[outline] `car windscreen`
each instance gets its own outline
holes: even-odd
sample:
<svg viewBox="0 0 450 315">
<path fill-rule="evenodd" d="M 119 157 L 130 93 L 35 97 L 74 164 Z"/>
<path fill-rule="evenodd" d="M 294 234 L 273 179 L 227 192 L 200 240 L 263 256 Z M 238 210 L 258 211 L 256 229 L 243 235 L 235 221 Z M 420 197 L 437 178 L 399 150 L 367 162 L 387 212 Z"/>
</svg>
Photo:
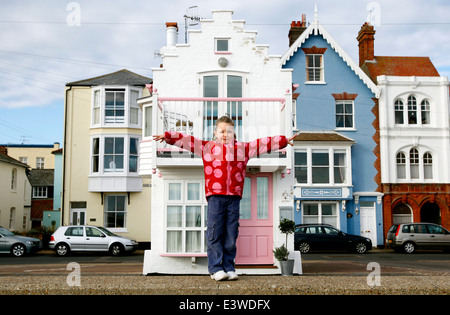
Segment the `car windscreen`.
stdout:
<svg viewBox="0 0 450 315">
<path fill-rule="evenodd" d="M 4 236 L 14 236 L 15 234 L 4 228 L 0 227 L 0 234 Z"/>
<path fill-rule="evenodd" d="M 119 236 L 111 232 L 105 228 L 101 227 L 96 227 L 107 235 L 110 236 Z"/>
</svg>

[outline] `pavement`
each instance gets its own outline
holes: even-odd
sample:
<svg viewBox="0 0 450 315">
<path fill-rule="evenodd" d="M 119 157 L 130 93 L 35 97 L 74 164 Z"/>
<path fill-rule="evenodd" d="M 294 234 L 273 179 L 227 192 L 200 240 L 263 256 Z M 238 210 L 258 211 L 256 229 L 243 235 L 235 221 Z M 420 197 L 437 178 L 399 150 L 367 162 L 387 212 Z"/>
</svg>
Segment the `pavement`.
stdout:
<svg viewBox="0 0 450 315">
<path fill-rule="evenodd" d="M 81 275 L 79 281 L 71 274 L 65 275 L 56 274 L 52 275 L 0 276 L 0 295 L 139 295 L 419 295 L 450 295 L 450 275 L 390 276 L 381 277 L 379 284 L 372 282 L 368 285 L 368 276 L 319 275 L 279 276 L 251 276 L 241 275 L 237 281 L 228 281 L 216 282 L 208 276 L 165 276 L 130 274 L 108 275 L 91 274 Z"/>
<path fill-rule="evenodd" d="M 380 275 L 370 271 L 361 271 L 361 265 L 353 268 L 351 264 L 336 272 L 331 272 L 325 269 L 321 271 L 308 269 L 308 265 L 304 264 L 304 274 L 291 276 L 271 275 L 258 276 L 254 275 L 240 275 L 238 281 L 226 281 L 216 282 L 206 275 L 142 275 L 142 267 L 138 264 L 125 263 L 115 264 L 91 264 L 87 263 L 77 270 L 77 266 L 47 266 L 47 269 L 31 269 L 24 272 L 8 273 L 7 268 L 20 268 L 16 266 L 4 266 L 0 272 L 0 295 L 7 295 L 173 295 L 188 296 L 201 295 L 237 296 L 296 295 L 450 295 L 450 272 L 418 270 L 383 269 Z M 318 266 L 316 262 L 310 265 Z"/>
</svg>

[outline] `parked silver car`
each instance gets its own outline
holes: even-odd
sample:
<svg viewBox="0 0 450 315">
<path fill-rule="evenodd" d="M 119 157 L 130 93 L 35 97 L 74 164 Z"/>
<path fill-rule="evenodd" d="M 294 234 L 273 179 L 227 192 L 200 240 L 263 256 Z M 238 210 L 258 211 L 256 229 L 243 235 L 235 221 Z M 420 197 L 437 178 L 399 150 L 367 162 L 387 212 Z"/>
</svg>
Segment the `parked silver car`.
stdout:
<svg viewBox="0 0 450 315">
<path fill-rule="evenodd" d="M 35 238 L 16 235 L 8 230 L 0 226 L 0 253 L 9 253 L 17 257 L 25 256 L 23 255 L 37 252 L 42 249 L 42 243 L 39 239 Z"/>
<path fill-rule="evenodd" d="M 398 224 L 392 226 L 387 234 L 387 245 L 396 251 L 400 251 L 402 250 L 407 253 L 414 253 L 418 249 L 440 249 L 448 251 L 450 250 L 450 232 L 441 226 L 436 224 L 428 223 L 409 223 L 405 224 Z"/>
<path fill-rule="evenodd" d="M 61 226 L 53 233 L 50 239 L 49 246 L 50 249 L 55 250 L 56 254 L 60 256 L 67 256 L 70 252 L 83 251 L 89 251 L 108 252 L 112 255 L 116 256 L 126 253 L 130 253 L 136 250 L 138 246 L 138 242 L 115 234 L 103 227 L 87 226 Z"/>
</svg>

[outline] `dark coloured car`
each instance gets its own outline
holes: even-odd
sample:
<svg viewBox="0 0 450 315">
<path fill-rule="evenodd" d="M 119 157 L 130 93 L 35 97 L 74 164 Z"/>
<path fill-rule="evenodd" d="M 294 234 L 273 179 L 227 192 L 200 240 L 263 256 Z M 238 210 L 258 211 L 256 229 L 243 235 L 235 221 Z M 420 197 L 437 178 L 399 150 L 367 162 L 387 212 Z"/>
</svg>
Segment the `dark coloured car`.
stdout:
<svg viewBox="0 0 450 315">
<path fill-rule="evenodd" d="M 8 230 L 0 226 L 0 253 L 9 253 L 17 257 L 20 257 L 29 254 L 36 253 L 42 249 L 42 243 L 39 239 L 35 238 L 16 235 Z"/>
<path fill-rule="evenodd" d="M 369 238 L 345 233 L 330 225 L 324 224 L 301 224 L 296 226 L 294 237 L 294 248 L 304 254 L 308 253 L 312 250 L 344 250 L 351 251 L 362 254 L 372 249 L 372 243 Z"/>
<path fill-rule="evenodd" d="M 387 246 L 397 251 L 402 251 L 409 254 L 414 253 L 418 249 L 440 249 L 446 251 L 450 251 L 450 232 L 441 226 L 436 224 L 428 223 L 406 223 L 404 224 L 397 224 L 392 226 L 387 234 Z"/>
</svg>

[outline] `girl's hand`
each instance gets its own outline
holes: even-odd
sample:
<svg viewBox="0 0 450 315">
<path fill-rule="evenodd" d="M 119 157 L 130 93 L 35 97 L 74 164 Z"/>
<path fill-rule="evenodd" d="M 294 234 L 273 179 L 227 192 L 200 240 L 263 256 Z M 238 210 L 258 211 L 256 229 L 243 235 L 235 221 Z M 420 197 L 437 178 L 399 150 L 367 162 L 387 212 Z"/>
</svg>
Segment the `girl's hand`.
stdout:
<svg viewBox="0 0 450 315">
<path fill-rule="evenodd" d="M 287 139 L 289 145 L 293 146 L 294 145 L 293 140 L 297 135 L 296 133 L 295 135 Z"/>
<path fill-rule="evenodd" d="M 163 139 L 165 139 L 164 134 L 162 135 L 155 135 L 153 136 L 153 140 L 158 142 L 162 143 L 166 140 Z"/>
</svg>

